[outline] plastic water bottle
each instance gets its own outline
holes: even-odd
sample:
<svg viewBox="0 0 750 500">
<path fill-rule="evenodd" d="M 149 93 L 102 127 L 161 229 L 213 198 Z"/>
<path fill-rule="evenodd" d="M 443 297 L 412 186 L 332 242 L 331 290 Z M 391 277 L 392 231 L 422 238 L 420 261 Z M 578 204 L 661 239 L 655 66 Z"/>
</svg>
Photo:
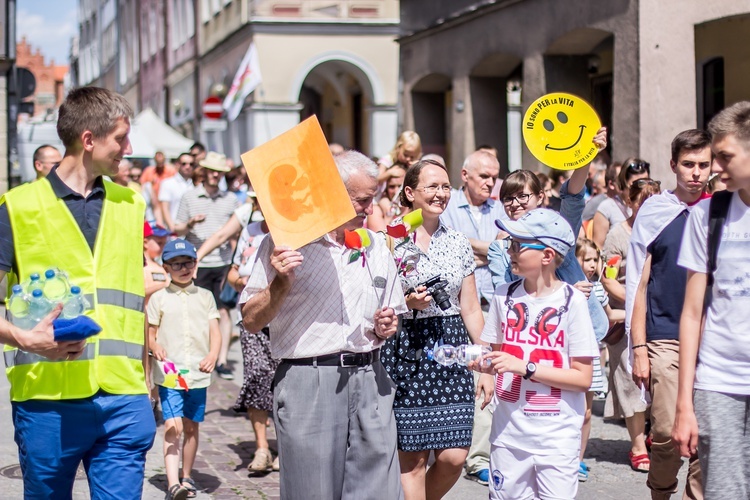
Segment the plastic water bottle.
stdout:
<svg viewBox="0 0 750 500">
<path fill-rule="evenodd" d="M 43 286 L 44 295 L 47 300 L 54 302 L 61 302 L 68 295 L 69 289 L 68 283 L 66 277 L 59 272 L 57 272 L 53 269 L 48 269 L 45 273 L 45 280 Z"/>
<path fill-rule="evenodd" d="M 37 273 L 32 273 L 29 278 L 25 285 L 24 289 L 26 293 L 31 294 L 34 290 L 43 288 L 43 282 L 40 278 L 40 275 Z"/>
<path fill-rule="evenodd" d="M 80 287 L 73 285 L 70 289 L 70 293 L 65 301 L 62 312 L 62 317 L 68 319 L 75 318 L 83 314 L 86 309 L 85 298 L 81 295 L 81 291 Z"/>
<path fill-rule="evenodd" d="M 38 289 L 33 291 L 29 300 L 28 311 L 31 320 L 36 324 L 50 312 L 52 308 L 52 304 L 44 297 L 43 291 Z"/>
<path fill-rule="evenodd" d="M 480 357 L 490 353 L 491 349 L 489 347 L 476 344 L 464 344 L 457 346 L 444 344 L 437 347 L 427 353 L 428 359 L 432 360 L 444 366 L 450 366 L 456 364 L 466 366 L 470 362 L 479 359 Z M 489 359 L 485 361 L 489 364 Z"/>
<path fill-rule="evenodd" d="M 23 287 L 17 284 L 12 287 L 12 294 L 8 303 L 8 309 L 11 315 L 11 321 L 16 326 L 23 329 L 29 329 L 33 327 L 33 322 L 30 317 L 29 312 L 29 302 L 23 291 Z"/>
</svg>

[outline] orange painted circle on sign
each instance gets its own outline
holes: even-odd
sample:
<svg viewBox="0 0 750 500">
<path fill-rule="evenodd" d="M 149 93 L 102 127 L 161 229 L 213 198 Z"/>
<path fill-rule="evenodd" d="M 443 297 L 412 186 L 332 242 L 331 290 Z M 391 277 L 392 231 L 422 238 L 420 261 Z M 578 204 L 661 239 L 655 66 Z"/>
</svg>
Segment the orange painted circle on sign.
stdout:
<svg viewBox="0 0 750 500">
<path fill-rule="evenodd" d="M 526 111 L 523 122 L 523 137 L 528 148 L 537 159 L 544 164 L 555 169 L 570 170 L 579 168 L 591 162 L 597 156 L 598 148 L 592 141 L 601 125 L 599 117 L 591 105 L 580 97 L 565 93 L 551 93 L 538 98 Z"/>
</svg>

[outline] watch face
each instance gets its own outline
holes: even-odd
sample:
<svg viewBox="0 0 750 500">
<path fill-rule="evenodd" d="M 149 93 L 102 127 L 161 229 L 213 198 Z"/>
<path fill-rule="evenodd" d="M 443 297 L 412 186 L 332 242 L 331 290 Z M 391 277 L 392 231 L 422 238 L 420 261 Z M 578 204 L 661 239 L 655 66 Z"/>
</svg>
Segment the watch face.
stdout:
<svg viewBox="0 0 750 500">
<path fill-rule="evenodd" d="M 535 363 L 531 362 L 530 361 L 527 365 L 527 370 L 531 372 L 535 372 L 537 367 Z"/>
</svg>

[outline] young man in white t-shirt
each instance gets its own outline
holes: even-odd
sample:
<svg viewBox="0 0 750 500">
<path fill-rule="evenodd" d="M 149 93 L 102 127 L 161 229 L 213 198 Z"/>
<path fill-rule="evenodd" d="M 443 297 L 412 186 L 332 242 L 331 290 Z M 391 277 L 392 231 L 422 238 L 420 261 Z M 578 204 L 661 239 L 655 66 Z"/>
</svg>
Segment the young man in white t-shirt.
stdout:
<svg viewBox="0 0 750 500">
<path fill-rule="evenodd" d="M 484 357 L 491 359 L 490 365 L 474 362 L 472 368 L 497 375 L 494 401 L 496 405 L 491 432 L 490 481 L 490 499 L 549 498 L 574 498 L 577 492 L 581 430 L 585 409 L 585 394 L 592 381 L 592 360 L 599 355 L 586 298 L 583 293 L 556 278 L 555 269 L 576 242 L 570 225 L 555 211 L 535 208 L 517 221 L 499 220 L 495 223 L 514 239 L 509 250 L 512 272 L 524 279 L 499 286 L 495 293 L 481 339 L 492 344 L 493 352 Z"/>
<path fill-rule="evenodd" d="M 744 101 L 730 106 L 713 118 L 708 127 L 712 137 L 712 150 L 715 156 L 714 168 L 732 195 L 719 246 L 711 302 L 703 319 L 703 304 L 707 283 L 709 200 L 702 201 L 690 212 L 677 264 L 688 269 L 685 299 L 680 324 L 679 380 L 676 415 L 672 438 L 683 456 L 698 453 L 703 476 L 704 498 L 750 498 L 750 357 L 748 325 L 750 318 L 750 102 Z"/>
</svg>

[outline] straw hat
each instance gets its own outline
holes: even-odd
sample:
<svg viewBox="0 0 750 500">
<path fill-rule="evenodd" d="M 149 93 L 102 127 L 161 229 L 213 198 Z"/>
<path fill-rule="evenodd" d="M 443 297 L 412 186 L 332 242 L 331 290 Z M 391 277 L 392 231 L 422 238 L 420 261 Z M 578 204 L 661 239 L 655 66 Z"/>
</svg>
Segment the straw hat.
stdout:
<svg viewBox="0 0 750 500">
<path fill-rule="evenodd" d="M 211 151 L 207 153 L 205 158 L 199 162 L 199 166 L 206 168 L 217 171 L 224 172 L 228 172 L 232 169 L 226 165 L 226 155 Z"/>
</svg>

